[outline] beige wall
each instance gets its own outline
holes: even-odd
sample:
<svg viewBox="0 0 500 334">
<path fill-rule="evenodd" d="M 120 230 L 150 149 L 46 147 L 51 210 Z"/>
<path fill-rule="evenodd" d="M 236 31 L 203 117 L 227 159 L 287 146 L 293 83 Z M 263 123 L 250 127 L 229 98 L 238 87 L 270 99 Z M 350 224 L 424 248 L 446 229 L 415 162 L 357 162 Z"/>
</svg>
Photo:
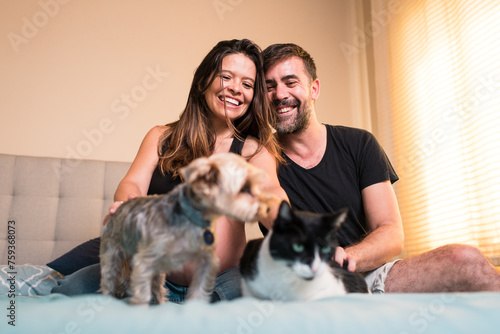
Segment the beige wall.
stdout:
<svg viewBox="0 0 500 334">
<path fill-rule="evenodd" d="M 352 14 L 360 0 L 282 0 L 144 0 L 140 1 L 104 0 L 0 0 L 0 145 L 0 153 L 122 161 L 132 160 L 145 133 L 153 126 L 175 120 L 183 109 L 194 69 L 219 39 L 249 38 L 264 48 L 274 42 L 293 42 L 303 46 L 316 59 L 321 83 L 321 96 L 317 103 L 319 117 L 323 122 L 368 128 L 362 107 L 357 101 L 360 94 L 357 89 L 360 85 L 355 63 L 340 48 L 341 43 L 349 43 L 355 31 Z"/>
</svg>

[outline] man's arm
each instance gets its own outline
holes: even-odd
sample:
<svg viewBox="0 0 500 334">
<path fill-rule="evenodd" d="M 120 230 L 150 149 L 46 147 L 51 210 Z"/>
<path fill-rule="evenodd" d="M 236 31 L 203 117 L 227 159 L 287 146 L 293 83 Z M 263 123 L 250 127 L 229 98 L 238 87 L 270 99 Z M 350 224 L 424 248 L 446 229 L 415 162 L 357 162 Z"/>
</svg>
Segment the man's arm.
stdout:
<svg viewBox="0 0 500 334">
<path fill-rule="evenodd" d="M 372 270 L 382 265 L 402 252 L 404 243 L 404 235 L 401 218 L 396 197 L 390 181 L 384 181 L 367 187 L 362 190 L 363 203 L 370 233 L 359 243 L 346 248 L 347 258 L 355 259 L 356 271 L 361 272 Z"/>
</svg>

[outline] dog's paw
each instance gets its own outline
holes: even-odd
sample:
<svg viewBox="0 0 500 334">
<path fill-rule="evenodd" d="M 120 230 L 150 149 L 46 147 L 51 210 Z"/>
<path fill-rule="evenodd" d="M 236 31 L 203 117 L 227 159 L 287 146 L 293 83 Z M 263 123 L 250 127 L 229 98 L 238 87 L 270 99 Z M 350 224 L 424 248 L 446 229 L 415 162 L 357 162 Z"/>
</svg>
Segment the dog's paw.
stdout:
<svg viewBox="0 0 500 334">
<path fill-rule="evenodd" d="M 190 290 L 188 293 L 187 299 L 190 300 L 199 300 L 207 302 L 211 301 L 210 300 L 211 294 L 210 294 L 198 289 L 194 290 Z"/>
</svg>

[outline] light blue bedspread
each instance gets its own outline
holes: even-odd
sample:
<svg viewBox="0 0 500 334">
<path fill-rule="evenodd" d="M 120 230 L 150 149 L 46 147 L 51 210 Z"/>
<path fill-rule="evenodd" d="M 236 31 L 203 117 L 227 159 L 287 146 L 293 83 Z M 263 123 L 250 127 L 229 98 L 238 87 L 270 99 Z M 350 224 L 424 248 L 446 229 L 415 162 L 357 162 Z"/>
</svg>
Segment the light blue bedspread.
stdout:
<svg viewBox="0 0 500 334">
<path fill-rule="evenodd" d="M 287 303 L 262 301 L 246 298 L 212 304 L 194 301 L 181 305 L 170 303 L 159 306 L 132 306 L 123 301 L 97 295 L 70 297 L 55 295 L 39 297 L 28 297 L 18 296 L 10 298 L 6 295 L 0 296 L 0 333 L 89 333 L 93 334 L 102 333 L 215 333 L 219 334 L 232 333 L 295 333 L 299 334 L 322 333 L 500 333 L 500 324 L 497 319 L 500 314 L 500 293 L 454 293 L 450 294 L 400 294 L 368 295 L 356 294 L 310 302 L 297 302 Z M 15 326 L 8 324 L 13 318 Z"/>
</svg>

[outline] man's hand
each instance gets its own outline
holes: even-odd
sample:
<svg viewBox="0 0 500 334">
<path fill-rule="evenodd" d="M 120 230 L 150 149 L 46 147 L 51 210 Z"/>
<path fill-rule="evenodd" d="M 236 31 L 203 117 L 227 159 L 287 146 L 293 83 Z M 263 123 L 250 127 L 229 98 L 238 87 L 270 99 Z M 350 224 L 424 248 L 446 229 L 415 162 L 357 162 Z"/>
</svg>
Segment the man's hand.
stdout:
<svg viewBox="0 0 500 334">
<path fill-rule="evenodd" d="M 342 267 L 344 267 L 345 262 L 347 266 L 347 270 L 351 272 L 355 272 L 356 268 L 356 263 L 355 259 L 346 252 L 343 247 L 337 247 L 335 251 L 335 256 L 334 260 Z"/>
</svg>

